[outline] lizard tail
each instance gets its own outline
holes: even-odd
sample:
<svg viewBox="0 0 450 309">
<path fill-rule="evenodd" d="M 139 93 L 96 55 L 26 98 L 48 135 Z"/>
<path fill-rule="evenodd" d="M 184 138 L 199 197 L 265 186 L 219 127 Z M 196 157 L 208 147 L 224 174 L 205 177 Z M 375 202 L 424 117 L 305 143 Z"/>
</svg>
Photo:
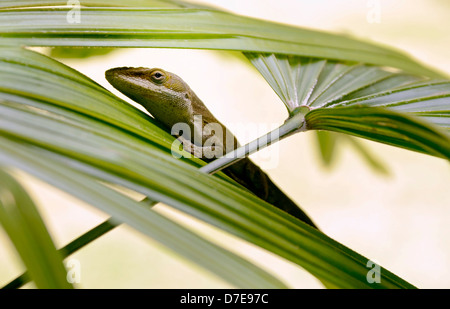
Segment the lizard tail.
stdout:
<svg viewBox="0 0 450 309">
<path fill-rule="evenodd" d="M 305 212 L 275 185 L 264 171 L 262 171 L 260 167 L 255 164 L 248 158 L 245 158 L 222 170 L 224 173 L 237 182 L 249 190 L 258 197 L 284 211 L 304 222 L 317 229 L 318 228 Z"/>
</svg>

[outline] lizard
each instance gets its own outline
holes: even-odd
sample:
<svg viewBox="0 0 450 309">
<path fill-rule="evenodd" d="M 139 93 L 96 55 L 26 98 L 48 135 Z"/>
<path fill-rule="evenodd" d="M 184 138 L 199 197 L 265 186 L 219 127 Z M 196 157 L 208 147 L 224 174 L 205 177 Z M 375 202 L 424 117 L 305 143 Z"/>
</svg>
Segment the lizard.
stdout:
<svg viewBox="0 0 450 309">
<path fill-rule="evenodd" d="M 184 80 L 175 74 L 159 68 L 127 67 L 111 68 L 105 72 L 106 79 L 112 86 L 131 99 L 142 106 L 159 122 L 168 130 L 178 123 L 186 124 L 193 134 L 177 136 L 182 143 L 185 150 L 207 162 L 213 161 L 213 157 L 222 156 L 240 146 L 237 139 L 223 124 L 218 121 Z M 307 214 L 278 187 L 262 169 L 247 157 L 246 157 L 222 170 L 228 176 L 263 200 L 282 210 L 315 228 L 317 227 Z M 206 126 L 216 124 L 216 132 L 221 130 L 222 134 L 205 130 Z M 208 140 L 213 142 L 206 146 Z"/>
</svg>

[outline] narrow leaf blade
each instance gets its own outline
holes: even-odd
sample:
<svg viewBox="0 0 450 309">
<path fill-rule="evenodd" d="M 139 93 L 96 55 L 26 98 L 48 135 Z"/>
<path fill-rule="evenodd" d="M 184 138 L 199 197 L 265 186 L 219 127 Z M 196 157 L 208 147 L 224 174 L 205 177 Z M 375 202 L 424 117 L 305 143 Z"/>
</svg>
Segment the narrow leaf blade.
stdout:
<svg viewBox="0 0 450 309">
<path fill-rule="evenodd" d="M 174 7 L 162 8 L 159 2 L 152 7 L 132 7 L 123 7 L 124 1 L 110 1 L 109 6 L 99 7 L 100 2 L 85 0 L 81 9 L 79 23 L 69 22 L 68 17 L 69 11 L 67 7 L 52 8 L 47 6 L 62 5 L 60 1 L 46 2 L 46 6 L 35 4 L 28 7 L 10 7 L 3 9 L 0 15 L 0 44 L 35 46 L 86 46 L 109 47 L 156 47 L 217 49 L 286 54 L 302 56 L 354 61 L 399 68 L 413 73 L 432 76 L 442 75 L 416 62 L 406 55 L 399 52 L 344 36 L 279 24 L 232 14 L 215 9 L 194 7 L 181 1 L 172 2 Z M 88 7 L 94 4 L 98 7 Z"/>
<path fill-rule="evenodd" d="M 50 289 L 57 288 L 69 289 L 73 287 L 67 280 L 67 276 L 62 257 L 55 247 L 47 229 L 35 205 L 27 193 L 17 181 L 8 173 L 2 168 L 0 168 L 0 222 L 9 236 L 27 269 L 32 279 L 38 288 Z"/>
</svg>

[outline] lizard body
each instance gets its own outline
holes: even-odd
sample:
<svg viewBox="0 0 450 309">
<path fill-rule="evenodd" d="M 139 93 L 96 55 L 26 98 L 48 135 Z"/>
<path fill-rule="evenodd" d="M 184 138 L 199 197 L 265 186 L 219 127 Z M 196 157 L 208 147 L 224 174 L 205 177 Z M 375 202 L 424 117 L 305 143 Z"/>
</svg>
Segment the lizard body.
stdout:
<svg viewBox="0 0 450 309">
<path fill-rule="evenodd" d="M 190 137 L 178 136 L 182 142 L 184 149 L 208 162 L 214 157 L 224 155 L 239 146 L 237 139 L 224 125 L 220 123 L 185 82 L 175 74 L 159 69 L 121 67 L 106 71 L 106 78 L 114 87 L 133 100 L 141 105 L 169 130 L 178 123 L 186 124 L 191 132 Z M 244 158 L 223 170 L 224 173 L 262 199 L 294 216 L 308 224 L 317 228 L 310 218 L 288 197 L 281 191 L 261 169 L 248 158 Z M 214 131 L 222 131 L 218 134 L 210 130 L 204 130 L 209 125 L 216 125 Z M 202 116 L 198 122 L 197 116 Z M 204 145 L 209 142 L 209 146 Z"/>
</svg>

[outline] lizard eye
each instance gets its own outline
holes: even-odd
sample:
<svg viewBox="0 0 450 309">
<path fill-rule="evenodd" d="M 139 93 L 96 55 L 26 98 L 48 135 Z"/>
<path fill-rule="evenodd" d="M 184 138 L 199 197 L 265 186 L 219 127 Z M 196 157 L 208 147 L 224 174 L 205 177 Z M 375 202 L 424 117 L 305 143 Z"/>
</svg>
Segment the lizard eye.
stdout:
<svg viewBox="0 0 450 309">
<path fill-rule="evenodd" d="M 156 71 L 151 74 L 151 76 L 152 80 L 156 82 L 162 82 L 165 78 L 165 74 L 163 72 L 159 71 Z"/>
</svg>

